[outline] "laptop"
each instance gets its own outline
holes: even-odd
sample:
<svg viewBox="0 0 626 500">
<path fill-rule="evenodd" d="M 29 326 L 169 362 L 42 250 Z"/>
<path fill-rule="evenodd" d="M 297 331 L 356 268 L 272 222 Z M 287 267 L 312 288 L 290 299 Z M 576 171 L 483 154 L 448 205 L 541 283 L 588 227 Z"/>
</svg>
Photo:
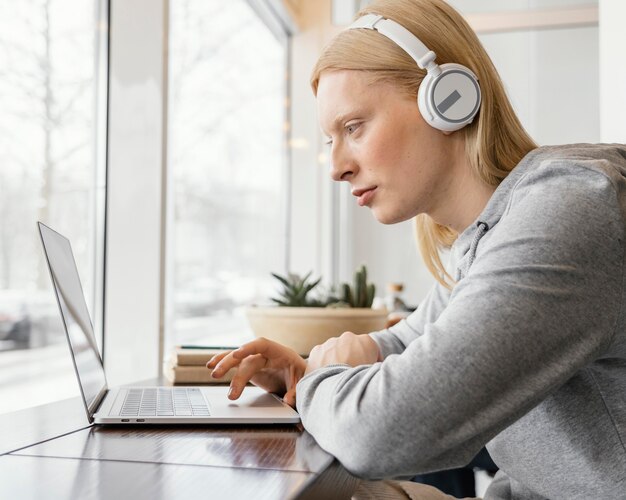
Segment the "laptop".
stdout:
<svg viewBox="0 0 626 500">
<path fill-rule="evenodd" d="M 79 385 L 87 414 L 90 423 L 105 424 L 275 424 L 296 423 L 300 421 L 298 413 L 276 396 L 256 387 L 246 387 L 239 399 L 233 402 L 227 398 L 228 386 L 192 386 L 130 387 L 108 388 L 102 360 L 100 356 L 70 243 L 67 238 L 38 221 L 39 231 Z"/>
</svg>

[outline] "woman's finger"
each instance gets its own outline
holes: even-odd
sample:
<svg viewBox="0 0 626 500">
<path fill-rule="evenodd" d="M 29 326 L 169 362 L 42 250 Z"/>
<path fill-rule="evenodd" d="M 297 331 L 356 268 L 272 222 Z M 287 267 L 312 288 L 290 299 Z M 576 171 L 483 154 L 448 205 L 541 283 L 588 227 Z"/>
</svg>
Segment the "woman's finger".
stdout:
<svg viewBox="0 0 626 500">
<path fill-rule="evenodd" d="M 288 357 L 293 351 L 285 346 L 261 337 L 243 345 L 233 352 L 234 359 L 243 359 L 248 356 L 260 354 L 269 359 L 284 357 Z"/>
<path fill-rule="evenodd" d="M 247 358 L 240 362 L 239 368 L 233 377 L 230 384 L 230 389 L 228 395 L 229 399 L 234 400 L 240 396 L 246 385 L 256 374 L 266 366 L 267 359 L 258 353 L 257 355 L 248 356 Z"/>
<path fill-rule="evenodd" d="M 236 359 L 232 356 L 234 351 L 229 353 L 221 359 L 213 369 L 212 376 L 215 378 L 219 378 L 229 371 L 232 368 L 239 366 L 242 360 L 240 359 Z"/>
<path fill-rule="evenodd" d="M 206 367 L 210 369 L 214 368 L 219 361 L 220 361 L 226 356 L 232 352 L 233 351 L 227 351 L 215 355 L 206 363 Z"/>
<path fill-rule="evenodd" d="M 296 386 L 294 385 L 290 390 L 286 392 L 283 398 L 283 401 L 290 406 L 295 409 L 296 407 Z"/>
</svg>

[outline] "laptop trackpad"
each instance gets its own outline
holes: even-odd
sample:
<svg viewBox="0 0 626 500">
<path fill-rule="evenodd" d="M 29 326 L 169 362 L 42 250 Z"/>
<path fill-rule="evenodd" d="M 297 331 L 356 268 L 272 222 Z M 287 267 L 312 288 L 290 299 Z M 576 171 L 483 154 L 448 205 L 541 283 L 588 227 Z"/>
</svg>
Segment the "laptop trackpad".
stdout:
<svg viewBox="0 0 626 500">
<path fill-rule="evenodd" d="M 214 417 L 229 416 L 267 416 L 278 411 L 281 416 L 285 416 L 285 410 L 291 410 L 291 408 L 284 404 L 276 397 L 257 387 L 251 386 L 246 387 L 239 398 L 237 400 L 231 401 L 227 396 L 229 386 L 227 386 L 201 388 L 211 408 L 211 415 Z"/>
</svg>

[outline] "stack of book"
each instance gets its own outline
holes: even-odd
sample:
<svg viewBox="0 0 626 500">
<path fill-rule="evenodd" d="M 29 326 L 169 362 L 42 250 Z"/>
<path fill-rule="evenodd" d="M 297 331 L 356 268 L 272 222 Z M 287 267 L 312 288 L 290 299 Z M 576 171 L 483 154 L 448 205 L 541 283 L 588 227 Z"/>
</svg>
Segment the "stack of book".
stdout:
<svg viewBox="0 0 626 500">
<path fill-rule="evenodd" d="M 206 367 L 206 363 L 216 354 L 222 353 L 226 350 L 236 349 L 236 347 L 228 348 L 222 348 L 191 346 L 176 346 L 165 366 L 164 374 L 173 384 L 221 384 L 230 382 L 236 369 L 231 369 L 222 377 L 218 379 L 212 377 L 212 371 Z"/>
</svg>

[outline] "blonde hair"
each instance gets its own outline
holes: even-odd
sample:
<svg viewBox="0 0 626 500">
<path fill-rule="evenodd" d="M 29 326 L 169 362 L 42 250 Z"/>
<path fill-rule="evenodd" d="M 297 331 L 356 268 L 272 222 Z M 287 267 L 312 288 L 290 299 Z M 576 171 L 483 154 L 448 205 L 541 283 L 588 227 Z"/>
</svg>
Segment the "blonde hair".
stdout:
<svg viewBox="0 0 626 500">
<path fill-rule="evenodd" d="M 489 186 L 497 186 L 536 144 L 526 132 L 514 112 L 495 67 L 476 35 L 459 13 L 442 0 L 375 0 L 359 12 L 358 17 L 371 13 L 380 15 L 398 22 L 418 37 L 428 48 L 436 53 L 438 64 L 453 62 L 465 65 L 477 75 L 481 87 L 482 101 L 479 113 L 472 123 L 456 133 L 463 134 L 467 159 L 474 174 Z M 411 57 L 392 41 L 372 30 L 343 30 L 325 47 L 312 72 L 311 85 L 315 94 L 323 71 L 350 70 L 364 71 L 373 82 L 393 83 L 400 91 L 417 97 L 417 90 L 426 73 L 418 67 Z M 415 219 L 417 243 L 427 268 L 440 283 L 450 289 L 455 282 L 446 271 L 439 252 L 451 246 L 459 235 L 453 229 L 438 224 L 426 214 L 420 214 Z"/>
</svg>

